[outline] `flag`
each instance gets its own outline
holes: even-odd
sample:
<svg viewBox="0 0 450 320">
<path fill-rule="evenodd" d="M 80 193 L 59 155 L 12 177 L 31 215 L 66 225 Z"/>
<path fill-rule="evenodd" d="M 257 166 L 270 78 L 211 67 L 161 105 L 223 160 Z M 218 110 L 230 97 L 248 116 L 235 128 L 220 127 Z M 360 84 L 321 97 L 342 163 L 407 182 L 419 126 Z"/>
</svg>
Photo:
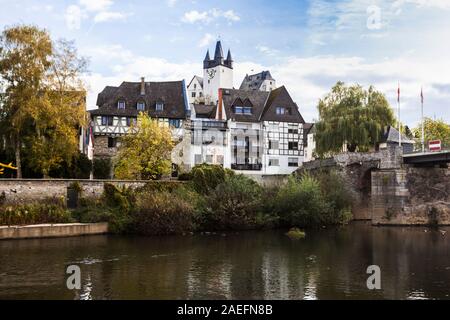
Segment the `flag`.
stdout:
<svg viewBox="0 0 450 320">
<path fill-rule="evenodd" d="M 423 105 L 424 101 L 423 88 L 421 88 L 421 102 Z"/>
<path fill-rule="evenodd" d="M 398 93 L 398 97 L 397 101 L 400 102 L 400 84 L 398 84 L 398 88 L 397 93 Z"/>
</svg>

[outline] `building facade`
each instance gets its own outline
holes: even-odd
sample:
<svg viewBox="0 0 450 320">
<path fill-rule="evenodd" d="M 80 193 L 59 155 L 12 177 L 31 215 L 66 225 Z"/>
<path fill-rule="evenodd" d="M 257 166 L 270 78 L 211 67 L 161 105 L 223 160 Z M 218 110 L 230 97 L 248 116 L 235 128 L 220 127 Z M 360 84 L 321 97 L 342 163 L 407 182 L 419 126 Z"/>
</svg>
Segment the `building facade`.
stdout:
<svg viewBox="0 0 450 320">
<path fill-rule="evenodd" d="M 142 77 L 141 82 L 124 82 L 118 87 L 107 87 L 98 95 L 97 110 L 91 111 L 92 129 L 94 140 L 94 157 L 102 158 L 115 156 L 120 145 L 120 137 L 128 133 L 130 126 L 135 122 L 139 112 L 145 112 L 165 125 L 171 126 L 176 145 L 172 153 L 173 166 L 187 172 L 196 165 L 204 163 L 220 165 L 246 175 L 271 175 L 290 174 L 298 168 L 304 160 L 306 137 L 305 130 L 308 126 L 301 115 L 298 107 L 284 86 L 276 88 L 276 83 L 269 71 L 245 77 L 239 90 L 233 88 L 233 62 L 230 50 L 224 59 L 221 42 L 217 41 L 214 59 L 210 59 L 209 50 L 203 62 L 204 78 L 194 76 L 186 87 L 184 81 L 166 82 L 146 82 Z"/>
<path fill-rule="evenodd" d="M 158 120 L 162 125 L 171 127 L 173 138 L 177 145 L 172 154 L 174 165 L 184 165 L 185 154 L 189 154 L 189 150 L 179 150 L 185 136 L 185 126 L 189 123 L 190 114 L 189 105 L 187 99 L 185 81 L 161 82 L 146 82 L 143 77 L 140 82 L 124 82 L 118 87 L 107 86 L 98 96 L 97 103 L 98 109 L 90 111 L 91 127 L 93 138 L 93 158 L 112 158 L 117 155 L 118 148 L 120 144 L 120 137 L 128 133 L 131 126 L 135 123 L 140 112 L 146 113 L 151 117 Z"/>
</svg>

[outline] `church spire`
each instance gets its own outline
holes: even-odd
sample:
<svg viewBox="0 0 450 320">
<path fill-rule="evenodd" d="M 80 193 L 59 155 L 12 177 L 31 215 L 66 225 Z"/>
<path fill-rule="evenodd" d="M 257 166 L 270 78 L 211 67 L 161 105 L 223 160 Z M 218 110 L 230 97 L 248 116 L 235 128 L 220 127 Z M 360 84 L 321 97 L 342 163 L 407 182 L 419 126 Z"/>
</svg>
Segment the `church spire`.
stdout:
<svg viewBox="0 0 450 320">
<path fill-rule="evenodd" d="M 218 61 L 224 58 L 221 42 L 219 39 L 216 44 L 215 54 L 214 56 L 214 60 Z"/>
</svg>

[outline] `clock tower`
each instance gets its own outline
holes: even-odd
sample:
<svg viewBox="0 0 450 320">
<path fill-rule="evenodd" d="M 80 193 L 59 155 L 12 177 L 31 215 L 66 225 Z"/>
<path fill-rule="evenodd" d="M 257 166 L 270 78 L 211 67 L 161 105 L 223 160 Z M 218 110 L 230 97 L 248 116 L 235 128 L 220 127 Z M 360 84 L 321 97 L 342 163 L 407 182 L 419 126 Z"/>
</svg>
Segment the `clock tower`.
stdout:
<svg viewBox="0 0 450 320">
<path fill-rule="evenodd" d="M 207 52 L 204 62 L 204 76 L 203 81 L 205 101 L 206 104 L 217 104 L 218 98 L 218 92 L 220 88 L 229 89 L 233 89 L 233 62 L 230 50 L 228 50 L 227 58 L 225 60 L 224 57 L 221 42 L 217 41 L 215 50 L 214 59 L 210 59 L 209 49 Z"/>
</svg>

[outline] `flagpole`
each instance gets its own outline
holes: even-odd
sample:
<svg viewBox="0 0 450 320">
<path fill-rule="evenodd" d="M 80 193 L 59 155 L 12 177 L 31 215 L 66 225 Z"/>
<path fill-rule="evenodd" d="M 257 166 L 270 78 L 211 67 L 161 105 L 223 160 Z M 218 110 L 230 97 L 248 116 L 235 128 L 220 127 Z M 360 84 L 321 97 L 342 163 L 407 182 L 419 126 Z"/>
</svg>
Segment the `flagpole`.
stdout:
<svg viewBox="0 0 450 320">
<path fill-rule="evenodd" d="M 422 152 L 423 153 L 425 152 L 424 135 L 424 101 L 423 92 L 423 88 L 421 88 L 421 132 L 422 130 L 421 134 Z"/>
<path fill-rule="evenodd" d="M 399 147 L 401 148 L 402 143 L 401 130 L 401 121 L 400 104 L 400 83 L 398 83 L 398 120 L 399 124 L 398 122 L 399 141 Z"/>
</svg>

